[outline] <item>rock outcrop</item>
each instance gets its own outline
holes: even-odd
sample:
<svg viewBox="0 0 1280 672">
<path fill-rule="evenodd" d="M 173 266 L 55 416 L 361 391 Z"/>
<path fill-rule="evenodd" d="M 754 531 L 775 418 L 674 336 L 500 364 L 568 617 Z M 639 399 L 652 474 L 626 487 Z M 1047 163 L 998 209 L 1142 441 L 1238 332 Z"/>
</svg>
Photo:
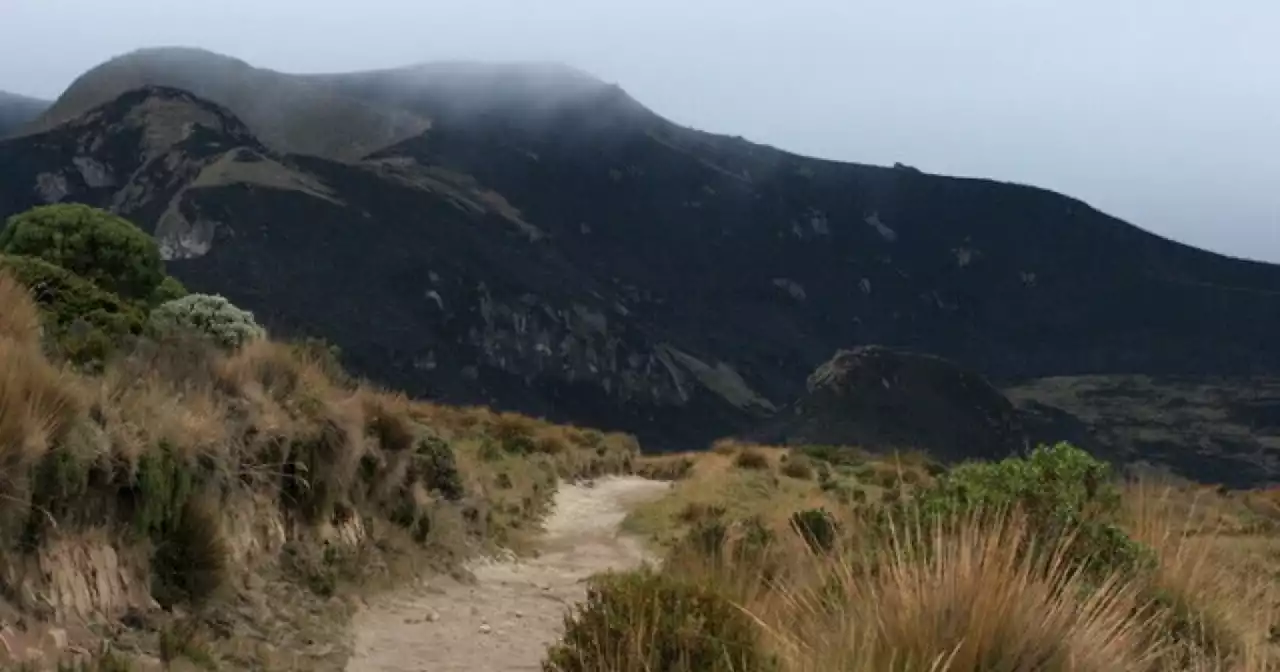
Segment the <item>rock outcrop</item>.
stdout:
<svg viewBox="0 0 1280 672">
<path fill-rule="evenodd" d="M 968 459 L 999 459 L 1025 450 L 1028 441 L 1018 412 L 1005 396 L 979 375 L 937 357 L 873 346 L 841 351 L 809 375 L 806 394 L 791 407 L 780 413 L 774 424 L 759 437 L 767 442 L 853 446 L 875 453 L 921 450 L 942 461 L 954 463 Z"/>
</svg>

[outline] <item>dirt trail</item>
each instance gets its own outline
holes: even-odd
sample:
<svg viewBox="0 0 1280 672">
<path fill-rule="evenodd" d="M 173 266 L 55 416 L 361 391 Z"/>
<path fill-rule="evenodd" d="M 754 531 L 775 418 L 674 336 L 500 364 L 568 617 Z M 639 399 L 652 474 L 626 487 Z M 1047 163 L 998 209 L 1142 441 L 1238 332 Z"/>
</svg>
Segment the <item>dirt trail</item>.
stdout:
<svg viewBox="0 0 1280 672">
<path fill-rule="evenodd" d="M 354 651 L 346 672 L 503 672 L 540 669 L 540 662 L 548 646 L 558 637 L 566 607 L 586 596 L 583 578 L 607 569 L 620 569 L 638 565 L 648 555 L 636 540 L 619 535 L 619 526 L 631 506 L 660 496 L 670 485 L 633 477 L 614 477 L 596 481 L 594 486 L 562 484 L 547 523 L 540 557 L 517 561 L 482 561 L 470 567 L 477 580 L 475 586 L 446 581 L 374 603 L 356 618 Z"/>
</svg>

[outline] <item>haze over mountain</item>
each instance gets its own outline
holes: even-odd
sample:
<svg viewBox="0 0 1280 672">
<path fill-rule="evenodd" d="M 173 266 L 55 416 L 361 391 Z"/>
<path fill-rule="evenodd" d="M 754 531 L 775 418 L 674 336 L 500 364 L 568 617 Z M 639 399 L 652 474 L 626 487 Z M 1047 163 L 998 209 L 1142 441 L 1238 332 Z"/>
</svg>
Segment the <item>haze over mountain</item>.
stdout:
<svg viewBox="0 0 1280 672">
<path fill-rule="evenodd" d="M 50 101 L 46 101 L 0 91 L 0 138 L 4 137 L 26 125 L 32 121 L 50 105 Z"/>
<path fill-rule="evenodd" d="M 216 292 L 253 311 L 276 333 L 320 335 L 337 342 L 354 371 L 413 394 L 459 403 L 479 403 L 637 433 L 652 449 L 687 448 L 775 417 L 803 393 L 807 375 L 839 349 L 868 344 L 906 347 L 948 358 L 999 382 L 1084 374 L 1226 376 L 1280 373 L 1280 266 L 1229 259 L 1155 236 L 1069 197 L 1032 187 L 928 174 L 911 168 L 828 162 L 677 125 L 613 85 L 560 65 L 450 63 L 335 75 L 288 75 L 201 50 L 148 48 L 86 71 L 23 135 L 0 143 L 0 217 L 46 202 L 79 201 L 111 208 L 156 234 L 175 274 L 195 291 Z M 1231 435 L 1233 455 L 1262 455 L 1260 443 Z M 1267 417 L 1279 400 L 1254 396 L 1254 417 Z"/>
<path fill-rule="evenodd" d="M 163 13 L 150 0 L 18 2 L 0 6 L 0 88 L 52 100 L 79 74 L 103 60 L 145 45 L 181 44 L 205 47 L 285 72 L 340 72 L 461 58 L 492 61 L 568 63 L 624 87 L 632 96 L 679 123 L 719 133 L 734 134 L 807 155 L 885 165 L 899 161 L 932 172 L 994 178 L 1055 189 L 1164 236 L 1233 255 L 1280 261 L 1277 194 L 1270 186 L 1280 179 L 1280 159 L 1269 149 L 1280 142 L 1280 103 L 1265 78 L 1280 66 L 1270 27 L 1280 22 L 1280 7 L 1258 0 L 1206 4 L 1192 0 L 1117 5 L 1111 2 L 1033 3 L 981 0 L 959 4 L 933 0 L 881 3 L 804 0 L 788 3 L 673 2 L 593 3 L 559 0 L 536 3 L 494 0 L 448 5 L 393 0 L 250 3 L 246 0 L 164 7 Z M 50 51 L 44 41 L 53 31 L 78 37 Z"/>
</svg>

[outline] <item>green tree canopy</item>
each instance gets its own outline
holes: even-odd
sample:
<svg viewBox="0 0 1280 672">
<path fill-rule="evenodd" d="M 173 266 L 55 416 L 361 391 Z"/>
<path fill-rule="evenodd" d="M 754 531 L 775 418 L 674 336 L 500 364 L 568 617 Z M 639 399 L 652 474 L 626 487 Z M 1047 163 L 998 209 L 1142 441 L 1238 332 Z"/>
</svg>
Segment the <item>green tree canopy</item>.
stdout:
<svg viewBox="0 0 1280 672">
<path fill-rule="evenodd" d="M 81 204 L 57 204 L 38 207 L 10 217 L 0 234 L 0 253 L 40 258 L 65 269 L 127 299 L 147 300 L 166 277 L 158 247 L 152 238 L 129 221 L 100 209 Z"/>
</svg>

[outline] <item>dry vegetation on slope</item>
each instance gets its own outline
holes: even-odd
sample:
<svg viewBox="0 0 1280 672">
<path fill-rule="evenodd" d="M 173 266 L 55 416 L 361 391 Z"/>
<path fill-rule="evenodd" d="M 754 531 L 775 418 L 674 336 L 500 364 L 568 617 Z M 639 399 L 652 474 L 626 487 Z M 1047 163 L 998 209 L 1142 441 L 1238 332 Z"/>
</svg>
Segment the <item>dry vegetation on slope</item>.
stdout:
<svg viewBox="0 0 1280 672">
<path fill-rule="evenodd" d="M 1028 458 L 942 471 L 917 456 L 877 461 L 831 447 L 789 449 L 721 443 L 710 453 L 640 459 L 639 469 L 683 477 L 667 498 L 639 508 L 626 524 L 653 536 L 669 549 L 660 574 L 642 572 L 601 577 L 588 604 L 567 620 L 569 638 L 548 655 L 547 670 L 778 670 L 782 671 L 981 670 L 1280 670 L 1277 654 L 1280 556 L 1273 492 L 1231 493 L 1187 483 L 1128 481 L 1109 487 L 1098 462 L 1063 444 Z"/>
<path fill-rule="evenodd" d="M 57 286 L 35 281 L 30 288 L 0 268 L 0 666 L 67 664 L 110 671 L 175 665 L 211 669 L 341 669 L 347 646 L 343 625 L 352 608 L 349 596 L 396 584 L 429 571 L 458 571 L 461 559 L 497 545 L 518 546 L 550 501 L 559 477 L 589 476 L 626 469 L 638 450 L 633 439 L 476 409 L 450 409 L 412 400 L 345 377 L 323 347 L 258 338 L 231 349 L 190 334 L 156 333 L 147 328 L 106 335 L 103 315 L 68 316 L 80 294 L 106 291 L 82 280 Z M 47 269 L 30 258 L 0 257 L 6 269 Z M 79 348 L 85 333 L 101 335 L 98 349 Z M 89 303 L 110 309 L 126 299 Z"/>
</svg>

